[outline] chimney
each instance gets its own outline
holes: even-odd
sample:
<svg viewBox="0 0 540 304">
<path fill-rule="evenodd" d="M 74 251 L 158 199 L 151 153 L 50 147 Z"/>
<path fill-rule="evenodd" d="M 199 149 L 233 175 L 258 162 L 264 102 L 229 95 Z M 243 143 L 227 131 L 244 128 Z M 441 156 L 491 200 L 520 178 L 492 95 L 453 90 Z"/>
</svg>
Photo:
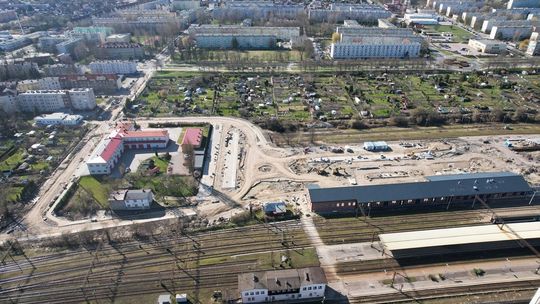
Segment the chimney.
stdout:
<svg viewBox="0 0 540 304">
<path fill-rule="evenodd" d="M 279 286 L 281 286 L 281 283 L 277 277 L 275 279 L 276 284 Z"/>
<path fill-rule="evenodd" d="M 306 281 L 310 282 L 308 281 L 310 281 L 309 273 L 306 272 L 305 274 L 306 276 Z"/>
<path fill-rule="evenodd" d="M 255 283 L 259 282 L 259 281 L 258 277 L 254 275 L 253 280 Z"/>
</svg>

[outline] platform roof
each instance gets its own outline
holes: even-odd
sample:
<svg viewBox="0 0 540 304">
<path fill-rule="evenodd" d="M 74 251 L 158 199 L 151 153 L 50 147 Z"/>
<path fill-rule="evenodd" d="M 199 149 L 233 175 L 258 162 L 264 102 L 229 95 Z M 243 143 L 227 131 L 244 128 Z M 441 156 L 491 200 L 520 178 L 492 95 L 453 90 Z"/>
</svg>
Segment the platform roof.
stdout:
<svg viewBox="0 0 540 304">
<path fill-rule="evenodd" d="M 527 223 L 520 223 L 506 224 L 501 229 L 499 225 L 492 224 L 488 225 L 441 229 L 407 232 L 380 234 L 379 237 L 385 248 L 391 251 L 446 246 L 462 245 L 509 241 L 516 241 L 520 239 L 536 239 L 540 238 L 540 222 L 529 222 Z"/>
</svg>

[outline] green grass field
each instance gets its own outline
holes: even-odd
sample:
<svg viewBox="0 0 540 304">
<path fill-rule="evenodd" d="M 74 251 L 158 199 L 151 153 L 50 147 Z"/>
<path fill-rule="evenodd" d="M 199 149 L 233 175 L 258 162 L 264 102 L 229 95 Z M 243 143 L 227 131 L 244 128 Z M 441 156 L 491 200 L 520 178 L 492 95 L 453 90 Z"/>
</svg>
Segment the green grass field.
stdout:
<svg viewBox="0 0 540 304">
<path fill-rule="evenodd" d="M 17 201 L 22 193 L 24 189 L 24 187 L 9 187 L 8 189 L 8 193 L 7 195 L 8 201 L 13 202 Z"/>
<path fill-rule="evenodd" d="M 102 184 L 99 180 L 94 177 L 90 176 L 81 177 L 79 182 L 79 186 L 83 188 L 90 193 L 91 193 L 96 202 L 102 207 L 105 208 L 108 206 L 108 191 L 107 187 Z"/>
<path fill-rule="evenodd" d="M 461 43 L 463 42 L 467 42 L 472 36 L 472 34 L 464 30 L 458 26 L 450 25 L 434 25 L 430 26 L 425 26 L 426 31 L 427 30 L 431 29 L 438 32 L 442 33 L 443 32 L 449 32 L 453 34 L 454 40 L 452 41 Z"/>
<path fill-rule="evenodd" d="M 167 170 L 169 162 L 166 160 L 162 158 L 155 156 L 154 156 L 150 159 L 154 161 L 154 165 L 160 169 L 160 172 L 165 173 L 167 172 Z"/>
<path fill-rule="evenodd" d="M 16 151 L 10 156 L 6 159 L 4 161 L 0 162 L 0 170 L 4 171 L 5 170 L 12 170 L 16 169 L 17 165 L 20 164 L 23 160 L 23 149 L 19 149 Z"/>
</svg>

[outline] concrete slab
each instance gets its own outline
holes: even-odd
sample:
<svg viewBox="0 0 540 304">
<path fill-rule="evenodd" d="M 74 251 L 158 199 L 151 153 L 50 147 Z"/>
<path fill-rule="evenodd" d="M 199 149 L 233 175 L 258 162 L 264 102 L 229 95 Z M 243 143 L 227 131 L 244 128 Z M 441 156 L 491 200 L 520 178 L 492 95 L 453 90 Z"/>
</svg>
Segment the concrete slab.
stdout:
<svg viewBox="0 0 540 304">
<path fill-rule="evenodd" d="M 222 188 L 225 189 L 232 189 L 236 188 L 236 184 L 238 164 L 239 144 L 240 135 L 237 129 L 232 132 L 232 137 L 227 148 L 225 155 L 225 168 L 224 172 Z"/>
</svg>

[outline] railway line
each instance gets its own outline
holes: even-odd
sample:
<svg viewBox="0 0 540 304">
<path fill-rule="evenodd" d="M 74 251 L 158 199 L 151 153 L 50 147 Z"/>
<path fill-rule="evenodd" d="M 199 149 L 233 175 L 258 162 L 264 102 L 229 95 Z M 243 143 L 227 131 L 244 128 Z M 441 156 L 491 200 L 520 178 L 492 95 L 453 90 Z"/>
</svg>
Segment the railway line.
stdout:
<svg viewBox="0 0 540 304">
<path fill-rule="evenodd" d="M 131 242 L 112 246 L 108 244 L 92 253 L 81 249 L 74 252 L 53 254 L 25 259 L 16 256 L 18 265 L 12 261 L 8 261 L 2 271 L 0 302 L 17 301 L 23 303 L 75 303 L 84 302 L 88 300 L 113 299 L 158 293 L 166 290 L 189 291 L 193 299 L 198 300 L 197 293 L 210 289 L 235 288 L 238 274 L 246 271 L 268 269 L 278 265 L 281 254 L 288 255 L 302 266 L 316 266 L 310 259 L 303 265 L 301 255 L 305 253 L 306 248 L 310 251 L 309 243 L 299 223 L 295 221 L 289 221 L 270 226 L 260 225 L 220 231 L 175 237 L 165 237 L 159 241 L 143 243 Z M 248 247 L 249 254 L 245 255 Z"/>
<path fill-rule="evenodd" d="M 6 260 L 1 270 L 2 276 L 0 280 L 0 302 L 39 303 L 66 303 L 95 302 L 102 300 L 114 301 L 133 297 L 154 295 L 165 292 L 186 292 L 194 302 L 204 302 L 212 290 L 227 290 L 236 288 L 238 274 L 248 271 L 272 269 L 279 265 L 280 255 L 287 255 L 296 263 L 285 267 L 311 266 L 319 263 L 313 259 L 302 263 L 303 254 L 313 249 L 298 220 L 271 224 L 262 224 L 246 227 L 190 234 L 179 234 L 157 235 L 142 241 L 130 241 L 123 243 L 105 243 L 58 253 L 35 255 L 29 257 L 15 256 L 15 261 Z M 451 227 L 489 222 L 488 210 L 463 210 L 463 211 L 383 216 L 367 218 L 326 219 L 314 218 L 324 242 L 348 241 L 370 241 L 380 233 L 385 232 L 417 230 L 445 226 Z M 378 272 L 402 268 L 393 258 L 370 261 L 347 262 L 336 265 L 338 276 Z M 419 291 L 415 294 L 395 294 L 357 299 L 351 299 L 351 303 L 396 303 L 410 301 L 411 297 L 448 296 L 434 291 Z M 455 292 L 450 288 L 449 293 Z"/>
<path fill-rule="evenodd" d="M 540 283 L 540 278 L 533 280 L 526 280 L 514 282 L 507 282 L 471 285 L 465 286 L 446 287 L 440 286 L 435 289 L 426 289 L 410 291 L 400 291 L 398 290 L 394 293 L 388 294 L 370 295 L 358 297 L 352 297 L 348 299 L 347 303 L 354 304 L 370 303 L 371 304 L 396 303 L 418 303 L 424 301 L 437 299 L 452 298 L 460 296 L 475 296 L 489 294 L 496 292 L 519 291 L 530 292 L 531 296 L 538 287 Z"/>
<path fill-rule="evenodd" d="M 447 228 L 485 224 L 490 224 L 491 214 L 487 209 L 475 209 L 471 210 L 442 211 L 436 212 L 409 214 L 397 214 L 385 216 L 364 217 L 360 215 L 358 218 L 352 217 L 345 218 L 327 219 L 320 217 L 315 217 L 314 221 L 320 236 L 324 243 L 328 245 L 348 243 L 378 241 L 377 237 L 379 233 L 387 233 L 442 228 Z M 522 206 L 524 207 L 501 208 L 493 209 L 499 214 L 509 215 L 515 213 L 522 214 L 526 212 L 540 213 L 540 208 L 537 206 Z"/>
</svg>

